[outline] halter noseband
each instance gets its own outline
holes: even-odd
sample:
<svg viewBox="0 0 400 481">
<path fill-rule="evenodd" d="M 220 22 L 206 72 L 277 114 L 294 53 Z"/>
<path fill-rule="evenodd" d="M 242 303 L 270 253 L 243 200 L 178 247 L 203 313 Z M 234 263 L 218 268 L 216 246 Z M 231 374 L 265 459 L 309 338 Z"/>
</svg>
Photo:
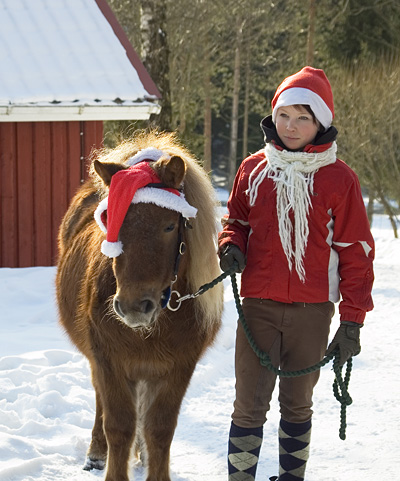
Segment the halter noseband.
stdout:
<svg viewBox="0 0 400 481">
<path fill-rule="evenodd" d="M 176 259 L 175 257 L 174 272 L 174 279 L 169 287 L 163 291 L 161 299 L 161 305 L 163 309 L 168 306 L 171 295 L 171 289 L 172 285 L 176 282 L 181 258 L 186 251 L 186 244 L 183 240 L 183 233 L 185 228 L 193 229 L 193 228 L 186 218 L 185 220 L 182 215 L 180 215 L 179 224 L 178 239 L 177 246 L 178 244 Z"/>
<path fill-rule="evenodd" d="M 163 291 L 161 298 L 161 304 L 162 308 L 167 307 L 171 296 L 171 287 L 176 281 L 179 268 L 180 262 L 182 256 L 186 251 L 186 244 L 183 239 L 183 233 L 185 228 L 193 229 L 193 228 L 186 218 L 184 218 L 182 214 L 180 214 L 179 223 L 177 249 L 177 254 L 175 259 L 173 277 L 174 275 L 174 279 L 169 287 Z M 150 187 L 164 189 L 169 187 L 163 183 L 151 183 L 146 185 L 146 187 Z M 183 191 L 180 189 L 175 189 L 181 192 Z"/>
</svg>

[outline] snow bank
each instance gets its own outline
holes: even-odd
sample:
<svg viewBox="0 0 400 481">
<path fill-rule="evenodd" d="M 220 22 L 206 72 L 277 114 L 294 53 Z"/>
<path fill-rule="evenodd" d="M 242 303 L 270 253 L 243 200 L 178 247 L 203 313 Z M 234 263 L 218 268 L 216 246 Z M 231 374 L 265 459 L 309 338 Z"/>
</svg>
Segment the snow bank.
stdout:
<svg viewBox="0 0 400 481">
<path fill-rule="evenodd" d="M 54 296 L 55 267 L 24 269 L 0 269 L 0 300 L 2 308 L 0 320 L 0 441 L 0 481 L 94 480 L 103 478 L 105 473 L 81 471 L 89 443 L 95 408 L 94 395 L 90 380 L 90 371 L 86 360 L 75 351 L 58 325 Z M 366 324 L 361 333 L 363 351 L 355 360 L 350 389 L 354 404 L 347 409 L 347 441 L 341 441 L 338 436 L 340 406 L 332 394 L 333 373 L 329 367 L 323 368 L 315 394 L 312 452 L 307 472 L 307 481 L 371 481 L 377 479 L 397 479 L 400 460 L 398 434 L 400 415 L 398 407 L 400 384 L 398 373 L 400 369 L 398 315 L 400 307 L 400 240 L 395 239 L 384 217 L 377 217 L 373 230 L 377 245 L 374 294 L 375 310 L 368 314 Z M 172 448 L 171 476 L 173 481 L 226 481 L 226 448 L 234 391 L 233 357 L 237 315 L 229 280 L 225 280 L 225 306 L 223 327 L 215 345 L 199 363 L 184 401 Z M 277 427 L 279 420 L 278 403 L 275 395 L 265 432 L 258 473 L 260 480 L 276 474 L 278 469 Z M 145 481 L 145 471 L 132 467 L 132 480 Z M 336 330 L 339 321 L 335 315 L 331 333 Z"/>
</svg>

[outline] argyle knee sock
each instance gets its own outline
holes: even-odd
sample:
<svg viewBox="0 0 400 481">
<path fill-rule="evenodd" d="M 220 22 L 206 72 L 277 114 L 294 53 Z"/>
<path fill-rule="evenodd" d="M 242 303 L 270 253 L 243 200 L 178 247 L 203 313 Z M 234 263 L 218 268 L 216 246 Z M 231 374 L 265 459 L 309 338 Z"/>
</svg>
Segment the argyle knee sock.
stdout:
<svg viewBox="0 0 400 481">
<path fill-rule="evenodd" d="M 306 465 L 309 455 L 309 447 L 311 436 L 311 420 L 304 423 L 291 423 L 281 419 L 279 430 L 279 461 L 280 465 L 279 472 L 279 481 L 303 481 L 306 469 Z"/>
<path fill-rule="evenodd" d="M 229 436 L 228 459 L 228 465 L 229 481 L 254 481 L 256 473 L 257 466 L 263 435 L 263 427 L 255 428 L 242 428 L 237 426 L 232 422 Z"/>
</svg>

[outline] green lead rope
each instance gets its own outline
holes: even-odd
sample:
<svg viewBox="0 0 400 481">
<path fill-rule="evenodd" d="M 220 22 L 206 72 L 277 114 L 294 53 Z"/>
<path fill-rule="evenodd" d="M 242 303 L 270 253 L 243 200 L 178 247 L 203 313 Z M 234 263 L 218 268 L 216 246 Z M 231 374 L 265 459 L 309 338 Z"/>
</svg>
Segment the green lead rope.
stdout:
<svg viewBox="0 0 400 481">
<path fill-rule="evenodd" d="M 341 405 L 339 435 L 340 439 L 346 440 L 346 407 L 352 404 L 352 400 L 349 394 L 348 389 L 352 367 L 352 357 L 347 362 L 345 376 L 343 380 L 342 373 L 342 367 L 339 366 L 339 352 L 338 348 L 329 355 L 324 357 L 320 362 L 308 368 L 296 371 L 283 371 L 273 366 L 269 355 L 258 347 L 254 339 L 246 322 L 243 311 L 238 288 L 235 272 L 238 272 L 236 263 L 228 270 L 223 273 L 211 282 L 200 287 L 198 291 L 194 294 L 190 294 L 178 300 L 179 304 L 186 299 L 197 297 L 213 287 L 230 275 L 236 306 L 240 321 L 248 341 L 253 350 L 258 357 L 262 366 L 266 367 L 280 377 L 299 377 L 316 371 L 327 364 L 333 359 L 333 369 L 335 376 L 333 387 L 333 392 L 335 397 Z"/>
<path fill-rule="evenodd" d="M 339 365 L 339 353 L 337 349 L 329 355 L 324 357 L 321 361 L 314 365 L 304 369 L 296 371 L 284 371 L 273 366 L 269 355 L 258 347 L 250 331 L 245 319 L 241 303 L 235 274 L 231 274 L 231 279 L 235 302 L 241 324 L 243 328 L 248 341 L 254 352 L 260 360 L 261 365 L 266 367 L 275 374 L 281 377 L 299 377 L 316 371 L 327 364 L 333 359 L 333 368 L 335 375 L 335 379 L 333 385 L 333 390 L 335 398 L 340 402 L 341 406 L 339 436 L 341 440 L 346 440 L 346 409 L 352 402 L 348 389 L 352 367 L 352 357 L 347 362 L 346 371 L 344 379 L 342 377 L 342 369 Z"/>
</svg>

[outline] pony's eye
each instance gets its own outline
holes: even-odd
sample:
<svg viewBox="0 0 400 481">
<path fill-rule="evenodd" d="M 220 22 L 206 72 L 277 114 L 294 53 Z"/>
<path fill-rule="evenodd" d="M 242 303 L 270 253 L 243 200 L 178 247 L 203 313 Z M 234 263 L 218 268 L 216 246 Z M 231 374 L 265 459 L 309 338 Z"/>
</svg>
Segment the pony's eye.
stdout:
<svg viewBox="0 0 400 481">
<path fill-rule="evenodd" d="M 175 228 L 175 224 L 172 224 L 170 225 L 163 230 L 166 232 L 172 232 Z"/>
</svg>

